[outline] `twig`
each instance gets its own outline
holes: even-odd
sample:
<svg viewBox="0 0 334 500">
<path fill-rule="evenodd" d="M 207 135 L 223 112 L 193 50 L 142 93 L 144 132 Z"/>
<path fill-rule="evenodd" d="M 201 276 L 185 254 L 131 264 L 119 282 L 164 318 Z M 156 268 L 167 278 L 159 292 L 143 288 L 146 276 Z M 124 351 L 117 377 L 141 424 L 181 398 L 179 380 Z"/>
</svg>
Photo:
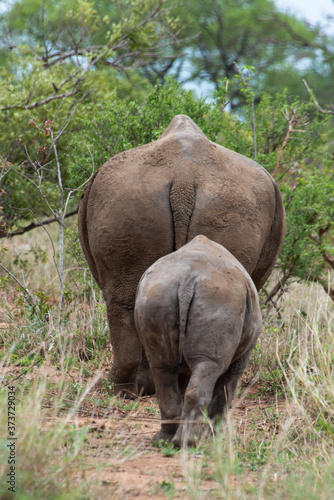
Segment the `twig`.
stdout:
<svg viewBox="0 0 334 500">
<path fill-rule="evenodd" d="M 4 110 L 15 109 L 24 107 L 25 108 L 31 110 L 29 109 L 34 109 L 38 107 L 40 107 L 52 101 L 60 99 L 65 99 L 72 96 L 76 94 L 80 91 L 80 88 L 78 88 L 66 93 L 59 95 L 55 93 L 50 96 L 42 101 L 38 101 L 30 105 L 19 104 L 17 105 L 10 105 L 4 106 L 0 109 Z"/>
<path fill-rule="evenodd" d="M 292 272 L 291 270 L 284 270 L 283 274 L 278 281 L 266 298 L 265 303 L 266 304 L 271 301 L 272 301 L 273 297 L 282 289 L 289 278 L 291 276 Z"/>
<path fill-rule="evenodd" d="M 20 286 L 25 294 L 27 302 L 28 302 L 30 306 L 34 306 L 34 302 L 33 297 L 29 291 L 13 274 L 0 262 L 0 267 Z"/>
<path fill-rule="evenodd" d="M 334 114 L 334 113 L 334 108 L 332 104 L 331 107 L 332 109 L 324 109 L 321 107 L 315 96 L 313 92 L 308 85 L 306 81 L 306 80 L 302 79 L 303 83 L 307 90 L 314 104 L 318 110 L 320 112 L 324 114 Z"/>
<path fill-rule="evenodd" d="M 9 381 L 5 384 L 3 385 L 6 387 L 10 384 L 11 384 L 22 377 L 38 364 L 40 361 L 39 359 L 35 361 L 29 368 L 13 379 Z"/>
<path fill-rule="evenodd" d="M 288 130 L 283 141 L 279 154 L 276 165 L 271 175 L 274 176 L 279 173 L 284 152 L 291 138 L 293 132 L 304 133 L 306 130 L 296 130 L 296 126 L 301 118 L 301 117 L 297 112 L 296 108 L 290 107 L 291 114 L 289 115 L 287 109 L 283 114 L 288 123 Z M 300 126 L 307 126 L 307 120 L 303 120 Z"/>
<path fill-rule="evenodd" d="M 74 193 L 80 190 L 91 180 L 94 175 L 95 166 L 94 161 L 94 159 L 91 151 L 88 145 L 89 144 L 86 144 L 90 154 L 92 162 L 92 172 L 89 178 L 85 181 L 78 187 L 77 188 L 73 188 L 68 194 L 65 204 L 65 205 L 63 213 L 64 218 L 67 217 L 67 210 L 70 199 L 73 193 Z M 76 212 L 77 214 L 78 210 L 78 208 Z"/>
<path fill-rule="evenodd" d="M 297 182 L 294 186 L 291 193 L 286 205 L 285 209 L 286 213 L 290 205 L 294 195 L 297 187 L 299 183 L 299 181 L 297 181 Z"/>
<path fill-rule="evenodd" d="M 253 157 L 255 161 L 257 158 L 257 145 L 256 126 L 255 109 L 254 98 L 250 102 L 251 106 L 252 122 L 253 140 L 254 150 Z M 233 63 L 233 64 L 237 70 L 240 76 L 242 81 L 245 88 L 246 90 L 249 86 L 249 85 L 244 78 L 236 62 Z"/>
</svg>

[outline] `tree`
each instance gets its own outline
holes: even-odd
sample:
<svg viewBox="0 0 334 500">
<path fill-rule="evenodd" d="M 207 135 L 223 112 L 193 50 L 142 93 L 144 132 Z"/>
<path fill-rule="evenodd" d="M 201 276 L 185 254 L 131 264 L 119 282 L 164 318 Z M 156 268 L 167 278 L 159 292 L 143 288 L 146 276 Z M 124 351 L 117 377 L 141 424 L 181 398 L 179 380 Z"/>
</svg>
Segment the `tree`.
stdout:
<svg viewBox="0 0 334 500">
<path fill-rule="evenodd" d="M 315 281 L 321 284 L 334 300 L 332 281 L 334 258 L 332 243 L 334 236 L 334 215 L 333 192 L 334 180 L 332 168 L 333 156 L 331 149 L 331 114 L 316 109 L 313 102 L 292 98 L 286 90 L 273 96 L 263 93 L 259 104 L 253 111 L 252 102 L 251 81 L 240 78 L 239 85 L 246 94 L 247 108 L 240 118 L 225 109 L 228 98 L 228 85 L 220 87 L 214 103 L 208 103 L 203 99 L 196 99 L 191 91 L 187 91 L 176 81 L 168 79 L 164 85 L 159 84 L 149 93 L 144 107 L 135 102 L 100 108 L 93 123 L 88 124 L 86 135 L 96 165 L 101 165 L 110 157 L 126 149 L 139 146 L 157 138 L 167 126 L 175 114 L 183 113 L 193 118 L 209 139 L 249 157 L 254 156 L 254 135 L 256 132 L 257 159 L 274 177 L 281 187 L 287 214 L 287 235 L 279 261 L 280 277 L 268 293 L 267 301 L 272 300 L 282 289 L 287 282 L 292 280 Z M 91 157 L 80 148 L 73 148 L 73 175 L 80 179 L 88 175 Z M 75 165 L 80 165 L 80 170 L 75 171 Z"/>
<path fill-rule="evenodd" d="M 223 78 L 233 79 L 235 72 L 235 62 L 239 67 L 252 66 L 255 70 L 254 88 L 258 100 L 262 91 L 273 95 L 282 90 L 282 81 L 293 95 L 306 98 L 307 94 L 302 84 L 302 78 L 306 78 L 316 92 L 322 104 L 331 100 L 333 96 L 332 87 L 334 64 L 334 39 L 318 26 L 311 26 L 305 21 L 290 14 L 283 13 L 272 0 L 197 0 L 192 3 L 191 11 L 185 4 L 179 11 L 180 18 L 189 20 L 184 33 L 195 38 L 183 45 L 183 57 L 162 64 L 160 60 L 145 68 L 145 73 L 154 81 L 157 77 L 161 80 L 168 74 L 174 74 L 181 82 L 206 83 L 208 94 L 212 88 L 217 90 Z M 230 100 L 232 108 L 245 104 L 237 84 L 233 87 L 231 81 L 230 90 Z"/>
<path fill-rule="evenodd" d="M 280 257 L 280 264 L 282 271 L 279 281 L 269 294 L 267 301 L 271 300 L 285 284 L 291 278 L 307 281 L 314 281 L 320 283 L 334 301 L 334 288 L 331 282 L 331 275 L 334 269 L 334 251 L 333 247 L 334 225 L 334 179 L 333 170 L 325 169 L 318 170 L 313 168 L 311 172 L 305 172 L 296 179 L 296 184 L 292 187 L 285 186 L 287 222 L 288 229 L 285 242 Z"/>
<path fill-rule="evenodd" d="M 2 46 L 1 59 L 3 64 L 0 74 L 1 93 L 0 98 L 0 109 L 2 125 L 0 134 L 1 144 L 0 151 L 1 211 L 0 236 L 19 234 L 32 227 L 57 222 L 59 226 L 59 259 L 56 263 L 60 285 L 60 308 L 63 308 L 64 286 L 64 242 L 65 218 L 76 211 L 78 201 L 73 203 L 72 196 L 88 181 L 86 176 L 81 183 L 76 185 L 69 169 L 71 144 L 80 138 L 80 132 L 93 118 L 98 102 L 116 102 L 126 89 L 125 79 L 140 81 L 133 70 L 162 55 L 166 45 L 177 42 L 175 37 L 176 25 L 169 15 L 173 0 L 131 0 L 119 2 L 115 12 L 115 1 L 108 16 L 102 16 L 94 7 L 94 3 L 84 0 L 74 0 L 54 2 L 36 1 L 31 2 L 17 1 L 3 14 L 0 24 Z M 25 218 L 38 220 L 22 228 L 15 228 L 15 221 L 18 217 L 21 221 Z M 29 302 L 33 300 L 29 290 L 24 289 Z M 89 176 L 94 169 L 91 163 Z M 81 141 L 82 148 L 88 147 Z"/>
<path fill-rule="evenodd" d="M 135 95 L 139 100 L 145 94 L 134 87 L 139 82 L 144 89 L 147 84 L 134 70 L 159 57 L 163 57 L 166 46 L 177 43 L 177 24 L 169 14 L 174 5 L 174 0 L 128 0 L 120 2 L 101 2 L 96 9 L 94 3 L 84 0 L 74 0 L 54 2 L 38 0 L 27 2 L 23 0 L 12 3 L 2 16 L 0 23 L 2 68 L 0 72 L 0 114 L 1 118 L 0 147 L 3 218 L 2 226 L 3 230 L 10 226 L 15 217 L 22 216 L 22 211 L 27 205 L 27 197 L 33 214 L 44 217 L 50 216 L 49 209 L 43 205 L 32 183 L 27 184 L 24 180 L 37 178 L 32 165 L 37 163 L 44 168 L 43 186 L 49 184 L 50 200 L 54 194 L 52 187 L 57 181 L 54 144 L 51 138 L 51 131 L 58 129 L 71 118 L 64 134 L 55 134 L 59 158 L 68 153 L 69 138 L 80 131 L 84 124 L 92 120 L 98 103 L 114 102 L 118 99 Z M 68 182 L 67 165 L 61 161 L 62 175 L 65 190 Z"/>
</svg>

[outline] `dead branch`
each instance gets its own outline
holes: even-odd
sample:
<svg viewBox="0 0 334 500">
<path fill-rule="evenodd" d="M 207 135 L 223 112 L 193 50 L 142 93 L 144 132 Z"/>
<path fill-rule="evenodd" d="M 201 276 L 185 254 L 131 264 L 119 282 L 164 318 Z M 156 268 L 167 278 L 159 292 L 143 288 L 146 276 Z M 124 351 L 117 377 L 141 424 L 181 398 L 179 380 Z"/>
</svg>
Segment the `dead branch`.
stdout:
<svg viewBox="0 0 334 500">
<path fill-rule="evenodd" d="M 280 278 L 276 284 L 269 293 L 265 301 L 265 304 L 269 303 L 278 292 L 282 289 L 289 278 L 291 276 L 292 272 L 291 270 L 284 270 L 283 274 Z"/>
<path fill-rule="evenodd" d="M 279 154 L 276 165 L 271 175 L 274 177 L 280 173 L 281 164 L 284 153 L 293 133 L 304 133 L 305 130 L 296 128 L 298 124 L 304 126 L 308 125 L 305 119 L 300 122 L 303 117 L 298 113 L 296 108 L 290 107 L 290 114 L 287 110 L 283 111 L 283 114 L 288 123 L 288 130 L 283 141 Z"/>
</svg>

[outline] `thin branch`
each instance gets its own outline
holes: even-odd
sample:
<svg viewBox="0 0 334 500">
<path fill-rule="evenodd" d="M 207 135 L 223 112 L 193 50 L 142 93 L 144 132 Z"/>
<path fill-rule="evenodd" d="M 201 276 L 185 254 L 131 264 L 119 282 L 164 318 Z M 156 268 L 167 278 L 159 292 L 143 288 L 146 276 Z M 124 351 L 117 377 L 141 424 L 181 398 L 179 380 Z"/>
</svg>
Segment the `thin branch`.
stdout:
<svg viewBox="0 0 334 500">
<path fill-rule="evenodd" d="M 5 233 L 4 236 L 10 238 L 14 236 L 21 235 L 34 229 L 38 227 L 39 227 L 51 224 L 55 222 L 59 222 L 57 218 L 53 218 L 49 219 L 45 219 L 47 220 L 37 222 L 37 223 L 33 222 L 24 227 L 14 231 Z M 74 210 L 65 215 L 64 218 L 67 218 L 77 214 L 78 212 L 78 208 Z"/>
<path fill-rule="evenodd" d="M 92 163 L 92 172 L 89 178 L 85 181 L 78 187 L 77 188 L 73 188 L 68 194 L 65 205 L 63 213 L 65 219 L 69 202 L 72 195 L 74 193 L 80 190 L 91 180 L 94 175 L 95 166 L 94 161 L 94 159 L 91 151 L 87 143 L 87 147 L 89 151 L 91 157 Z"/>
<path fill-rule="evenodd" d="M 1 268 L 20 286 L 24 293 L 27 301 L 30 306 L 34 306 L 34 302 L 33 297 L 29 291 L 27 287 L 26 287 L 0 262 L 0 268 Z"/>
<path fill-rule="evenodd" d="M 76 56 L 85 56 L 85 54 L 92 52 L 92 53 L 96 53 L 100 51 L 105 47 L 103 46 L 91 46 L 93 47 L 88 47 L 81 49 L 72 50 L 64 52 L 58 52 L 48 56 L 50 61 L 45 65 L 48 69 L 49 68 L 54 65 L 61 61 L 63 61 L 66 59 Z M 44 62 L 44 58 L 38 58 L 39 60 L 43 60 Z"/>
<path fill-rule="evenodd" d="M 332 104 L 331 107 L 333 109 L 323 109 L 320 105 L 315 96 L 313 92 L 308 85 L 305 79 L 302 80 L 312 100 L 318 111 L 324 114 L 334 114 L 334 107 Z"/>
<path fill-rule="evenodd" d="M 286 134 L 281 147 L 279 153 L 276 165 L 271 175 L 275 178 L 275 174 L 279 172 L 281 166 L 281 162 L 283 157 L 284 152 L 287 146 L 292 134 L 295 130 L 295 126 L 297 125 L 299 117 L 299 115 L 294 108 L 291 108 L 292 113 L 292 117 L 290 119 L 286 114 L 284 115 L 288 122 L 288 130 Z"/>
<path fill-rule="evenodd" d="M 55 93 L 41 101 L 38 101 L 30 105 L 27 105 L 21 104 L 4 106 L 0 109 L 5 110 L 14 109 L 18 109 L 23 107 L 29 110 L 32 109 L 42 106 L 52 101 L 60 99 L 65 99 L 74 95 L 78 93 L 78 92 L 82 89 L 78 88 L 66 93 L 58 95 Z"/>
<path fill-rule="evenodd" d="M 252 99 L 251 104 L 252 123 L 253 139 L 254 148 L 254 152 L 253 156 L 255 161 L 257 158 L 257 144 L 256 127 L 255 112 L 255 108 L 254 99 Z M 249 85 L 244 78 L 236 62 L 233 62 L 234 65 L 241 78 L 242 82 L 246 90 L 249 86 Z"/>
<path fill-rule="evenodd" d="M 67 121 L 63 127 L 58 133 L 55 139 L 54 140 L 53 129 L 54 127 L 51 128 L 51 136 L 53 144 L 53 148 L 54 148 L 54 144 L 56 144 L 66 129 L 70 122 L 72 117 L 76 110 L 77 109 L 75 105 L 69 116 Z M 63 100 L 57 111 L 54 118 L 54 122 L 61 107 L 64 101 Z M 56 162 L 58 157 L 56 155 Z M 57 162 L 57 166 L 58 168 L 58 164 Z"/>
<path fill-rule="evenodd" d="M 55 212 L 49 203 L 47 199 L 47 197 L 43 192 L 41 188 L 29 177 L 22 172 L 19 171 L 14 168 L 12 168 L 12 170 L 21 176 L 34 185 L 42 197 L 48 208 L 52 214 L 57 220 L 58 222 L 58 218 Z"/>
<path fill-rule="evenodd" d="M 287 212 L 293 198 L 296 190 L 299 183 L 299 181 L 297 181 L 297 182 L 294 186 L 291 193 L 289 198 L 285 207 L 285 211 Z"/>
<path fill-rule="evenodd" d="M 52 84 L 54 88 L 56 93 L 58 93 L 64 85 L 65 85 L 69 82 L 79 74 L 81 70 L 81 68 L 79 68 L 76 72 L 72 74 L 67 78 L 60 84 L 57 87 L 54 83 Z"/>
<path fill-rule="evenodd" d="M 265 305 L 266 304 L 271 301 L 272 301 L 273 297 L 282 289 L 289 278 L 291 276 L 292 272 L 291 270 L 284 270 L 283 274 L 280 278 L 276 284 L 269 293 L 265 301 Z"/>
</svg>

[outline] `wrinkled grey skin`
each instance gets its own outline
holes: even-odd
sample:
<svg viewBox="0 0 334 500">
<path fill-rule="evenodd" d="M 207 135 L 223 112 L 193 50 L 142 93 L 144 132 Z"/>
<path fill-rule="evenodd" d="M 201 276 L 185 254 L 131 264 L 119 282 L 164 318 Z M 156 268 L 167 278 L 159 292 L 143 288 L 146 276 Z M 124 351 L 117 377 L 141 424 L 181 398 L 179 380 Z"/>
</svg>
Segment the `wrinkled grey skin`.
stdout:
<svg viewBox="0 0 334 500">
<path fill-rule="evenodd" d="M 209 417 L 215 419 L 223 414 L 229 408 L 239 380 L 245 370 L 251 353 L 261 332 L 261 315 L 257 291 L 250 277 L 242 265 L 222 246 L 200 235 L 177 251 L 161 258 L 145 272 L 138 286 L 135 308 L 135 324 L 146 353 L 153 376 L 162 420 L 161 430 L 154 436 L 153 441 L 171 441 L 178 447 L 185 443 L 192 446 L 195 442 L 198 425 L 189 423 L 193 420 L 200 421 L 204 410 L 208 409 Z M 183 397 L 186 382 L 183 375 L 190 371 L 191 375 Z M 181 371 L 179 360 L 183 359 Z M 172 421 L 183 421 L 180 425 Z"/>
<path fill-rule="evenodd" d="M 189 117 L 182 115 L 175 117 L 165 131 L 156 141 L 119 154 L 106 162 L 97 172 L 86 188 L 80 206 L 78 220 L 80 242 L 93 275 L 102 290 L 106 303 L 114 360 L 109 379 L 115 383 L 118 390 L 129 389 L 134 393 L 136 374 L 139 391 L 143 386 L 146 393 L 154 393 L 154 386 L 142 364 L 137 375 L 137 367 L 142 357 L 142 347 L 135 329 L 133 314 L 137 285 L 144 271 L 161 257 L 179 249 L 197 235 L 202 234 L 225 247 L 240 261 L 252 278 L 258 290 L 262 287 L 274 267 L 283 242 L 285 230 L 285 216 L 280 192 L 277 185 L 268 173 L 257 163 L 210 141 Z"/>
</svg>

